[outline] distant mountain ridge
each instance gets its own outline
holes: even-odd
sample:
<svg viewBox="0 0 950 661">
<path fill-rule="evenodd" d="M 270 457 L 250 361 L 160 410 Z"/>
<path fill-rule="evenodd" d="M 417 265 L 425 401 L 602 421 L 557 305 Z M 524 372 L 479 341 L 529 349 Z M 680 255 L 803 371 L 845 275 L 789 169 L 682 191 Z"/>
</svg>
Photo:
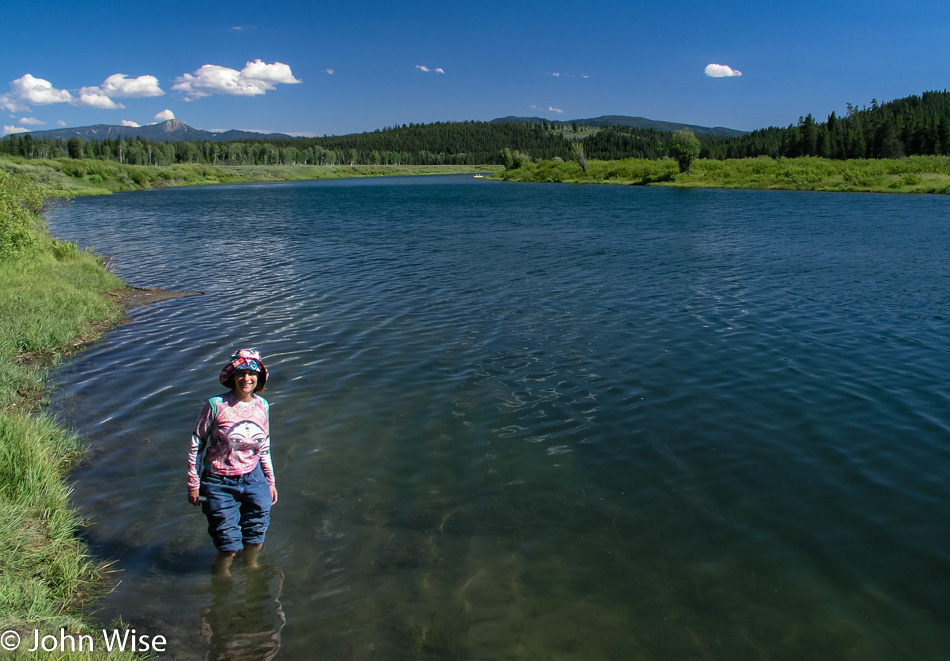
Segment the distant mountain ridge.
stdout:
<svg viewBox="0 0 950 661">
<path fill-rule="evenodd" d="M 536 117 L 519 117 L 511 116 L 491 120 L 495 123 L 540 123 L 547 122 L 552 124 L 567 125 L 574 123 L 580 125 L 604 127 L 619 126 L 657 130 L 671 132 L 684 129 L 690 129 L 694 134 L 727 137 L 740 137 L 748 134 L 748 132 L 724 127 L 709 127 L 656 120 L 646 118 L 616 115 L 607 115 L 595 118 L 568 120 L 552 120 Z"/>
<path fill-rule="evenodd" d="M 154 142 L 183 142 L 198 141 L 223 142 L 247 140 L 292 139 L 290 135 L 279 133 L 260 133 L 238 130 L 218 132 L 196 129 L 179 120 L 174 119 L 159 123 L 136 127 L 102 124 L 83 127 L 66 128 L 27 132 L 35 139 L 69 139 L 75 137 L 93 141 L 97 140 L 141 137 Z M 652 129 L 671 132 L 686 128 L 700 135 L 740 137 L 748 132 L 720 127 L 707 127 L 654 120 L 638 117 L 608 115 L 596 118 L 559 121 L 553 121 L 535 117 L 519 117 L 511 116 L 495 119 L 486 123 L 503 123 L 516 124 L 548 122 L 552 124 L 568 125 L 573 124 L 601 127 L 618 126 Z"/>
<path fill-rule="evenodd" d="M 134 138 L 139 136 L 154 142 L 177 142 L 200 141 L 223 142 L 255 139 L 259 140 L 274 139 L 291 139 L 289 135 L 278 133 L 268 134 L 237 130 L 230 130 L 222 132 L 207 131 L 191 127 L 179 120 L 168 120 L 161 123 L 136 127 L 100 124 L 86 127 L 67 128 L 27 132 L 35 138 L 66 139 L 78 137 L 88 140 L 103 140 L 107 138 Z"/>
</svg>

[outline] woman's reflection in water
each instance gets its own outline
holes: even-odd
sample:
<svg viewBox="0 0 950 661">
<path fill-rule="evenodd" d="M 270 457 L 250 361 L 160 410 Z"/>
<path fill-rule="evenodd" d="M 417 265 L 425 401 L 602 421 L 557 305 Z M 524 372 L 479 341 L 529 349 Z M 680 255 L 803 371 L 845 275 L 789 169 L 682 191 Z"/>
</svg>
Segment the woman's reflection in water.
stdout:
<svg viewBox="0 0 950 661">
<path fill-rule="evenodd" d="M 208 651 L 204 658 L 210 661 L 268 661 L 276 657 L 281 645 L 281 632 L 286 622 L 280 598 L 284 579 L 283 573 L 277 568 L 264 567 L 255 571 L 250 570 L 238 573 L 232 578 L 212 577 L 211 592 L 213 596 L 212 605 L 200 610 L 201 628 L 200 639 L 208 644 Z"/>
</svg>

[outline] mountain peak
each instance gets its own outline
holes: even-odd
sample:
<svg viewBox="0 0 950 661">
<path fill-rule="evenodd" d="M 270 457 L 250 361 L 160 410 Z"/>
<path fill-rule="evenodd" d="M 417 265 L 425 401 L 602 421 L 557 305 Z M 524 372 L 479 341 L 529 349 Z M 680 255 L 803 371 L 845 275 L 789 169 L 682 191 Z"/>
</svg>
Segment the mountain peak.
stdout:
<svg viewBox="0 0 950 661">
<path fill-rule="evenodd" d="M 160 124 L 161 129 L 166 133 L 176 131 L 189 129 L 191 128 L 178 119 L 170 119 L 165 121 Z"/>
</svg>

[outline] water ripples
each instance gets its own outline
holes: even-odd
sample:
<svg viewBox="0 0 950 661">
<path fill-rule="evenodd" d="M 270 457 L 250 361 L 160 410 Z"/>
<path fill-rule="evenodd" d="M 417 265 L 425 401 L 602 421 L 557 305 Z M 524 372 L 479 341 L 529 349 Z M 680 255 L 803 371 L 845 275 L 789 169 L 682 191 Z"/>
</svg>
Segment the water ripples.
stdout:
<svg viewBox="0 0 950 661">
<path fill-rule="evenodd" d="M 284 654 L 298 659 L 318 635 L 329 656 L 512 658 L 523 647 L 537 656 L 650 658 L 767 656 L 779 639 L 797 654 L 820 648 L 884 659 L 912 648 L 924 655 L 949 642 L 936 623 L 950 559 L 941 541 L 949 534 L 941 508 L 950 494 L 942 477 L 950 467 L 945 379 L 950 281 L 940 225 L 948 201 L 934 198 L 501 185 L 456 178 L 213 188 L 78 201 L 50 220 L 55 234 L 114 254 L 131 284 L 200 290 L 206 294 L 133 311 L 131 321 L 61 370 L 56 408 L 92 440 L 92 455 L 77 475 L 77 499 L 96 521 L 89 538 L 100 551 L 120 547 L 129 585 L 174 585 L 187 592 L 198 579 L 181 565 L 207 547 L 201 522 L 182 506 L 182 462 L 187 435 L 228 351 L 239 345 L 258 346 L 268 362 L 280 497 L 266 555 L 289 576 L 282 590 L 288 621 L 313 625 L 283 631 Z M 110 597 L 111 608 L 134 622 L 140 593 L 131 587 Z M 904 623 L 880 630 L 866 624 L 882 618 Z M 183 626 L 172 608 L 156 617 Z M 158 503 L 161 511 L 146 525 L 139 520 Z"/>
</svg>

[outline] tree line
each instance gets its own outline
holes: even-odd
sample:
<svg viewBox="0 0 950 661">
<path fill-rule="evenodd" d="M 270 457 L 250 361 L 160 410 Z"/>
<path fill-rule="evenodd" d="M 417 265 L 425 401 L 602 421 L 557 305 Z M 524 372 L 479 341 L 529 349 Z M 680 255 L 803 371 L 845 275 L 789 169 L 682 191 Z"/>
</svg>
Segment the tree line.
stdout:
<svg viewBox="0 0 950 661">
<path fill-rule="evenodd" d="M 764 156 L 776 158 L 785 157 L 817 156 L 837 160 L 895 158 L 917 155 L 950 155 L 950 91 L 927 92 L 884 103 L 872 99 L 871 106 L 859 108 L 849 103 L 846 116 L 840 118 L 833 111 L 824 122 L 819 122 L 810 114 L 799 119 L 798 123 L 784 128 L 772 127 L 755 131 L 739 138 L 723 139 L 710 136 L 699 136 L 702 146 L 700 157 L 718 160 Z"/>
<path fill-rule="evenodd" d="M 609 160 L 636 158 L 656 160 L 674 156 L 673 132 L 618 126 L 592 130 L 567 123 L 536 122 L 512 123 L 475 121 L 404 125 L 357 134 L 311 138 L 257 139 L 226 142 L 203 141 L 157 142 L 141 138 L 107 138 L 100 140 L 35 138 L 29 134 L 12 135 L 0 141 L 0 154 L 37 158 L 87 158 L 139 165 L 169 165 L 181 162 L 214 165 L 503 165 L 510 167 L 526 160 L 575 160 L 582 158 Z M 821 123 L 810 114 L 785 128 L 769 127 L 738 137 L 697 135 L 700 145 L 699 157 L 718 160 L 767 156 L 772 158 L 814 156 L 836 159 L 893 158 L 915 155 L 950 155 L 950 91 L 925 92 L 924 94 L 859 108 L 849 103 L 844 118 L 833 112 Z"/>
<path fill-rule="evenodd" d="M 83 158 L 114 161 L 136 165 L 169 165 L 177 163 L 196 163 L 210 165 L 469 165 L 504 164 L 503 150 L 507 149 L 531 155 L 535 159 L 569 158 L 572 141 L 556 131 L 546 130 L 539 124 L 517 124 L 474 122 L 459 123 L 411 124 L 359 134 L 315 138 L 255 139 L 226 142 L 203 141 L 157 142 L 142 138 L 106 138 L 101 140 L 33 138 L 30 134 L 12 135 L 0 141 L 0 153 L 29 158 Z"/>
</svg>

